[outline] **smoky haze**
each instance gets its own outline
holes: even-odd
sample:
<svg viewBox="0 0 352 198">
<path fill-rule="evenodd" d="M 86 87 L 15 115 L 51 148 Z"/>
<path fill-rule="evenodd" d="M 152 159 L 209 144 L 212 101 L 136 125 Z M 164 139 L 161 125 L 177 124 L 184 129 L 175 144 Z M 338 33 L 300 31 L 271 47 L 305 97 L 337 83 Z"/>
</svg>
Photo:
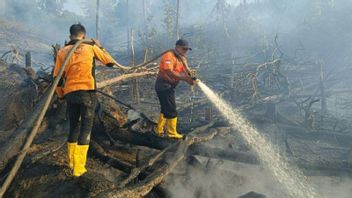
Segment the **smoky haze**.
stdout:
<svg viewBox="0 0 352 198">
<path fill-rule="evenodd" d="M 316 92 L 315 86 L 324 86 L 327 96 L 326 103 L 329 114 L 345 120 L 352 118 L 350 89 L 352 70 L 352 0 L 346 0 L 233 0 L 180 0 L 179 27 L 180 36 L 190 40 L 193 50 L 189 55 L 192 67 L 199 64 L 199 75 L 217 92 L 226 91 L 225 86 L 218 83 L 220 77 L 215 72 L 221 73 L 221 79 L 232 78 L 230 75 L 241 69 L 258 64 L 280 59 L 282 73 L 287 77 L 287 92 L 298 97 Z M 124 64 L 130 64 L 129 42 L 133 31 L 136 54 L 139 63 L 142 59 L 144 49 L 149 49 L 149 59 L 165 50 L 173 47 L 176 40 L 176 0 L 100 0 L 99 39 L 118 61 Z M 88 0 L 78 0 L 72 7 L 80 7 L 76 14 L 73 9 L 67 9 L 73 1 L 61 0 L 0 0 L 0 38 L 27 51 L 33 45 L 22 47 L 26 40 L 31 43 L 42 43 L 44 47 L 34 47 L 33 51 L 41 51 L 33 56 L 51 66 L 50 45 L 57 43 L 63 44 L 68 38 L 70 24 L 81 22 L 87 28 L 89 37 L 96 38 L 96 1 Z M 243 173 L 239 169 L 239 177 L 249 176 L 247 180 L 252 186 L 243 185 L 242 189 L 221 190 L 221 197 L 231 197 L 245 193 L 243 189 L 247 190 L 258 190 L 276 197 L 279 193 L 270 191 L 279 189 L 279 185 L 272 178 L 262 179 L 260 184 L 254 182 L 256 174 L 260 174 L 261 169 Z M 322 180 L 318 177 L 311 178 L 318 191 L 330 197 L 349 197 L 352 193 L 350 187 L 351 179 L 344 174 L 342 178 L 335 177 Z M 194 186 L 201 186 L 201 179 L 209 181 L 206 185 L 211 185 L 211 177 L 218 183 L 222 181 L 218 173 L 206 173 L 195 170 L 190 176 Z M 176 179 L 166 183 L 172 184 L 171 192 L 176 197 L 186 196 L 179 191 L 196 194 L 195 190 Z M 310 117 L 321 113 L 323 103 L 313 102 L 309 107 L 312 113 L 308 115 L 304 108 L 299 113 L 309 121 Z M 341 127 L 336 120 L 336 127 L 344 134 L 351 134 L 349 123 Z M 6 51 L 8 44 L 0 48 L 0 52 Z M 227 101 L 234 98 L 225 94 Z M 304 97 L 301 101 L 293 101 L 297 104 L 303 103 Z M 294 122 L 304 122 L 298 117 Z M 6 35 L 13 33 L 10 40 Z M 212 197 L 211 193 L 207 192 L 207 197 Z M 314 120 L 312 125 L 319 122 Z M 268 174 L 264 171 L 264 177 Z"/>
<path fill-rule="evenodd" d="M 291 55 L 298 51 L 307 57 L 312 56 L 323 60 L 329 65 L 335 64 L 344 65 L 349 64 L 348 56 L 351 49 L 349 43 L 350 37 L 352 16 L 349 12 L 352 5 L 351 1 L 318 0 L 308 1 L 300 0 L 290 1 L 286 0 L 228 1 L 193 0 L 195 1 L 181 1 L 179 23 L 181 35 L 185 33 L 185 37 L 200 36 L 206 37 L 208 46 L 214 43 L 222 46 L 216 46 L 225 49 L 231 49 L 228 53 L 236 57 L 248 53 L 250 46 L 260 44 L 262 48 L 269 48 L 276 34 L 280 45 L 287 55 Z M 175 19 L 175 0 L 158 0 L 146 1 L 140 0 L 128 1 L 105 0 L 101 2 L 100 17 L 100 39 L 110 48 L 121 50 L 127 47 L 127 29 L 134 29 L 136 44 L 143 48 L 146 44 L 146 40 L 150 40 L 149 46 L 155 40 L 165 46 L 172 46 L 176 37 L 174 33 Z M 68 38 L 68 27 L 73 23 L 81 22 L 87 27 L 89 37 L 95 37 L 95 13 L 96 5 L 95 1 L 87 1 L 83 0 L 77 1 L 75 7 L 80 7 L 79 14 L 64 9 L 64 5 L 70 7 L 66 0 L 51 1 L 47 0 L 27 0 L 21 1 L 1 0 L 0 5 L 0 16 L 5 19 L 20 22 L 33 32 L 39 35 L 49 44 L 57 42 L 61 43 Z"/>
</svg>

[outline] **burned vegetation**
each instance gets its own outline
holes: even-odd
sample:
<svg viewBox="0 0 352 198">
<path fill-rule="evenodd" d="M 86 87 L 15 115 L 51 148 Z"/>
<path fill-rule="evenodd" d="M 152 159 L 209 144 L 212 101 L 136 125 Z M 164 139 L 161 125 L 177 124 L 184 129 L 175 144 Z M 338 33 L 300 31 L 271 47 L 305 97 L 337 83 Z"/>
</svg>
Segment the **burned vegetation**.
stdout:
<svg viewBox="0 0 352 198">
<path fill-rule="evenodd" d="M 61 46 L 57 44 L 50 46 L 17 23 L 0 20 L 1 27 L 0 32 L 0 45 L 0 172 L 1 196 L 7 197 L 210 197 L 289 197 L 276 175 L 269 171 L 260 153 L 244 137 L 243 132 L 235 129 L 197 86 L 189 88 L 181 83 L 176 98 L 179 115 L 179 130 L 187 136 L 181 141 L 157 136 L 154 131 L 160 109 L 154 86 L 159 67 L 160 56 L 167 50 L 173 37 L 171 24 L 163 24 L 171 33 L 165 36 L 148 26 L 143 28 L 150 30 L 143 36 L 143 51 L 134 46 L 135 35 L 128 30 L 128 57 L 123 60 L 132 64 L 115 68 L 96 67 L 98 105 L 96 109 L 87 163 L 88 172 L 79 178 L 73 177 L 68 164 L 66 144 L 69 126 L 65 102 L 51 94 L 54 82 L 52 62 Z M 335 67 L 349 63 L 348 58 L 336 60 L 324 59 L 325 51 L 315 56 L 310 51 L 312 37 L 307 38 L 291 36 L 308 30 L 308 25 L 287 36 L 271 30 L 263 34 L 259 28 L 261 18 L 256 15 L 260 11 L 275 11 L 273 15 L 280 15 L 286 9 L 284 1 L 271 8 L 273 1 L 242 1 L 236 7 L 220 0 L 210 9 L 215 21 L 208 24 L 190 26 L 181 30 L 190 33 L 181 35 L 192 41 L 193 52 L 189 54 L 190 64 L 197 72 L 197 77 L 214 91 L 244 117 L 276 150 L 277 157 L 303 172 L 318 193 L 330 197 L 340 193 L 341 197 L 349 197 L 351 190 L 344 186 L 350 184 L 352 156 L 351 151 L 351 119 L 350 81 L 349 66 Z M 319 4 L 321 13 L 304 22 L 312 26 L 326 20 L 337 8 Z M 170 41 L 167 45 L 159 44 L 155 38 Z M 164 4 L 165 10 L 172 11 L 171 4 Z M 117 57 L 122 54 L 119 48 L 112 54 Z M 146 17 L 145 23 L 150 25 L 150 18 Z M 175 17 L 169 13 L 164 19 Z"/>
<path fill-rule="evenodd" d="M 216 167 L 212 162 L 223 164 L 222 160 L 258 165 L 260 161 L 249 145 L 245 142 L 237 131 L 233 131 L 201 93 L 198 89 L 181 91 L 181 97 L 186 98 L 190 93 L 194 96 L 189 100 L 184 100 L 179 107 L 183 132 L 187 134 L 186 139 L 181 141 L 156 136 L 153 131 L 158 106 L 153 91 L 153 83 L 158 61 L 150 61 L 128 70 L 101 68 L 97 71 L 99 104 L 97 108 L 87 166 L 90 173 L 77 180 L 70 175 L 66 155 L 66 140 L 68 127 L 65 103 L 53 98 L 42 122 L 32 146 L 24 152 L 28 153 L 5 196 L 24 197 L 32 196 L 47 197 L 56 196 L 83 197 L 167 197 L 170 193 L 167 186 L 167 178 L 175 180 L 182 178 L 187 182 L 187 177 L 193 169 L 213 172 Z M 220 74 L 207 67 L 199 68 L 199 76 L 221 91 L 224 97 L 232 101 L 272 142 L 276 142 L 283 154 L 309 175 L 325 175 L 349 173 L 350 155 L 349 143 L 352 136 L 344 132 L 347 122 L 331 116 L 327 111 L 323 114 L 314 112 L 311 107 L 315 103 L 320 103 L 324 107 L 322 96 L 322 81 L 309 82 L 317 87 L 315 95 L 303 95 L 305 87 L 300 87 L 299 93 L 291 87 L 296 83 L 288 74 L 299 75 L 283 69 L 285 62 L 277 53 L 279 49 L 275 48 L 270 60 L 264 63 L 256 64 L 247 63 L 239 64 L 233 72 L 231 77 L 214 81 Z M 22 65 L 10 62 L 8 57 L 6 61 L 1 61 L 1 79 L 2 105 L 1 158 L 2 182 L 6 179 L 18 155 L 23 152 L 22 147 L 28 139 L 28 134 L 42 106 L 52 82 L 50 69 L 40 69 L 34 72 L 29 63 Z M 239 174 L 232 171 L 230 180 L 235 184 L 245 178 Z M 202 197 L 203 186 L 196 186 L 195 196 Z M 7 57 L 19 55 L 13 51 L 5 53 Z M 203 72 L 214 74 L 205 78 Z M 243 181 L 237 184 L 239 188 L 247 182 Z M 177 167 L 185 168 L 180 173 Z"/>
<path fill-rule="evenodd" d="M 175 168 L 178 163 L 188 156 L 188 149 L 191 145 L 210 140 L 216 135 L 227 130 L 213 126 L 214 122 L 203 122 L 189 131 L 187 138 L 183 142 L 159 137 L 153 134 L 154 121 L 131 105 L 121 101 L 116 96 L 120 86 L 132 86 L 130 85 L 119 85 L 126 81 L 143 76 L 146 82 L 139 82 L 147 85 L 142 88 L 151 90 L 151 79 L 146 78 L 155 74 L 157 65 L 145 63 L 127 71 L 115 71 L 115 74 L 98 71 L 99 103 L 93 131 L 93 137 L 90 147 L 89 155 L 93 158 L 87 163 L 91 173 L 78 180 L 69 176 L 67 164 L 65 143 L 68 129 L 64 103 L 54 97 L 38 130 L 38 135 L 29 150 L 20 170 L 12 186 L 18 186 L 7 192 L 9 196 L 49 196 L 59 193 L 64 196 L 72 196 L 137 197 L 145 196 L 153 190 L 150 196 L 156 196 L 164 191 L 161 187 L 157 187 L 165 177 Z M 22 146 L 28 139 L 28 135 L 40 111 L 52 82 L 51 74 L 44 70 L 37 71 L 34 80 L 27 71 L 31 70 L 30 66 L 23 67 L 17 64 L 9 64 L 3 60 L 1 67 L 2 71 L 1 76 L 7 84 L 3 84 L 2 93 L 10 93 L 1 99 L 4 104 L 2 122 L 5 130 L 1 132 L 3 139 L 1 166 L 3 173 L 3 179 L 7 178 L 9 170 L 13 167 L 13 162 L 21 152 Z M 132 97 L 126 94 L 124 98 L 129 97 L 139 105 L 144 105 L 133 93 Z M 110 79 L 108 75 L 119 76 Z M 13 101 L 12 96 L 20 99 Z M 15 126 L 5 125 L 12 122 Z M 155 109 L 143 109 L 147 112 Z"/>
</svg>

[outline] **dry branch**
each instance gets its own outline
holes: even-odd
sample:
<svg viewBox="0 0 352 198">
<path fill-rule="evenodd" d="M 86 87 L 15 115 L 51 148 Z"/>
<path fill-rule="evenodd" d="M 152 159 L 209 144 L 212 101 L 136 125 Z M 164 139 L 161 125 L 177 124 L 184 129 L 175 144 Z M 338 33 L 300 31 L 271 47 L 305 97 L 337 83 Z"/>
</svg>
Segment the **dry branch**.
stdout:
<svg viewBox="0 0 352 198">
<path fill-rule="evenodd" d="M 169 139 L 156 136 L 152 133 L 143 133 L 133 132 L 120 130 L 110 134 L 112 137 L 123 142 L 127 142 L 136 145 L 145 146 L 156 149 L 165 149 L 176 142 L 176 140 Z M 214 158 L 222 159 L 239 162 L 252 163 L 259 163 L 256 157 L 252 155 L 246 153 L 235 151 L 226 151 L 222 149 L 212 148 L 201 145 L 194 145 L 190 147 L 189 152 L 190 155 L 197 155 Z M 215 134 L 210 133 L 210 134 L 207 133 L 202 136 L 192 137 L 197 141 L 202 142 L 211 140 L 214 136 L 209 135 L 216 135 L 222 133 L 228 133 L 230 129 L 226 128 L 220 127 L 222 128 L 217 128 L 217 133 Z M 218 123 L 215 125 L 219 125 Z"/>
<path fill-rule="evenodd" d="M 59 72 L 48 92 L 48 95 L 42 99 L 43 103 L 39 107 L 40 111 L 35 117 L 35 122 L 33 122 L 33 128 L 31 128 L 30 132 L 23 147 L 21 152 L 16 160 L 14 165 L 9 173 L 9 174 L 2 186 L 0 190 L 0 197 L 2 197 L 7 190 L 17 173 L 28 151 L 28 149 L 31 145 L 37 133 L 40 126 L 54 94 L 56 88 L 67 64 L 72 55 L 76 49 L 84 40 L 83 40 L 76 43 L 69 52 L 65 59 L 64 63 L 62 64 Z"/>
<path fill-rule="evenodd" d="M 120 182 L 119 187 L 120 188 L 124 188 L 125 186 L 136 178 L 137 178 L 139 174 L 146 170 L 147 168 L 151 166 L 158 160 L 167 152 L 173 149 L 177 146 L 179 142 L 175 142 L 167 147 L 156 155 L 148 160 L 148 161 L 149 162 L 144 165 L 143 166 L 132 169 L 132 170 L 128 177 L 124 179 L 124 180 Z"/>
<path fill-rule="evenodd" d="M 91 139 L 90 146 L 90 151 L 97 157 L 106 163 L 112 166 L 113 167 L 123 171 L 124 172 L 128 173 L 133 169 L 133 165 L 115 158 L 108 154 L 106 150 L 96 142 L 92 140 Z"/>
<path fill-rule="evenodd" d="M 45 146 L 45 148 L 42 148 L 40 152 L 34 154 L 28 157 L 28 159 L 26 158 L 24 163 L 27 165 L 24 167 L 28 168 L 31 165 L 39 161 L 45 157 L 46 157 L 58 151 L 63 148 L 66 144 L 66 138 L 65 140 L 61 140 L 57 142 L 50 143 L 49 145 Z"/>
<path fill-rule="evenodd" d="M 113 78 L 105 80 L 102 81 L 97 83 L 97 88 L 101 88 L 117 83 L 132 79 L 139 78 L 139 77 L 152 76 L 157 74 L 158 73 L 154 70 L 145 70 L 147 71 L 143 71 L 136 73 L 130 73 L 126 74 Z"/>
<path fill-rule="evenodd" d="M 341 161 L 330 160 L 324 161 L 311 161 L 307 162 L 306 160 L 299 159 L 295 162 L 299 168 L 304 169 L 305 173 L 309 175 L 313 175 L 326 176 L 347 174 L 350 175 L 352 174 L 352 163 L 350 162 L 341 160 Z"/>
<path fill-rule="evenodd" d="M 171 144 L 177 141 L 172 139 L 162 138 L 155 135 L 152 132 L 144 133 L 135 132 L 122 130 L 117 130 L 109 134 L 114 138 L 114 139 L 133 144 L 143 146 L 145 146 L 156 149 L 163 149 L 170 145 Z"/>
<path fill-rule="evenodd" d="M 96 197 L 122 198 L 131 198 L 142 197 L 149 193 L 152 189 L 154 187 L 160 183 L 161 183 L 165 176 L 167 176 L 178 164 L 178 163 L 182 161 L 185 156 L 184 154 L 186 153 L 188 146 L 187 141 L 185 141 L 180 143 L 175 154 L 173 158 L 168 160 L 167 163 L 166 163 L 151 174 L 143 181 L 138 184 L 118 190 L 119 189 L 113 189 L 103 192 Z"/>
<path fill-rule="evenodd" d="M 219 159 L 245 163 L 252 164 L 259 164 L 259 161 L 256 156 L 243 152 L 241 152 L 233 150 L 226 150 L 218 148 L 213 148 L 203 145 L 199 144 L 195 144 L 190 147 L 189 152 L 190 155 L 198 155 L 211 158 L 215 158 Z"/>
<path fill-rule="evenodd" d="M 204 136 L 196 136 L 206 130 L 214 124 L 210 123 L 193 131 L 190 134 L 184 141 L 176 143 L 177 149 L 175 153 L 172 158 L 166 159 L 165 158 L 166 162 L 155 170 L 154 172 L 147 176 L 144 180 L 137 184 L 121 189 L 116 188 L 105 191 L 99 194 L 98 197 L 115 197 L 113 198 L 122 197 L 126 198 L 131 197 L 143 197 L 148 193 L 166 177 L 186 156 L 188 147 L 193 144 L 200 141 L 207 140 L 211 139 L 217 133 L 216 129 L 211 130 L 211 132 Z M 165 151 L 161 151 L 164 153 L 148 163 L 153 163 L 160 157 L 164 155 Z M 168 149 L 174 146 L 170 146 Z M 144 166 L 145 169 L 148 166 Z"/>
<path fill-rule="evenodd" d="M 119 187 L 122 188 L 124 187 L 130 182 L 137 177 L 140 173 L 144 171 L 149 167 L 151 166 L 162 157 L 165 153 L 170 151 L 174 149 L 178 144 L 178 142 L 177 142 L 168 146 L 156 155 L 154 157 L 150 158 L 146 164 L 140 167 L 136 168 L 133 169 L 128 177 L 120 183 Z M 207 136 L 197 137 L 193 137 L 195 143 L 198 142 L 211 140 L 215 135 L 216 133 L 213 129 L 212 133 L 208 134 Z M 201 127 L 194 131 L 192 132 L 194 133 L 202 131 L 214 125 L 214 123 L 210 123 L 206 125 Z"/>
</svg>

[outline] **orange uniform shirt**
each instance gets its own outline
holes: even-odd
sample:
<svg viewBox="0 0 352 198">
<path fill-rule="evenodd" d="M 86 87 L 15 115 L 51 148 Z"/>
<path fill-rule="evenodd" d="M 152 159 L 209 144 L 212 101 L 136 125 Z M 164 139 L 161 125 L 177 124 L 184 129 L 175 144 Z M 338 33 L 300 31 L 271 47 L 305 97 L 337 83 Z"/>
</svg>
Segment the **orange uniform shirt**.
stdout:
<svg viewBox="0 0 352 198">
<path fill-rule="evenodd" d="M 96 86 L 95 77 L 95 72 L 94 59 L 96 58 L 105 65 L 109 64 L 113 64 L 113 60 L 111 56 L 104 50 L 95 45 L 85 44 L 81 44 L 76 50 L 69 61 L 64 71 L 63 77 L 64 81 L 64 88 L 58 87 L 57 89 L 57 93 L 61 98 L 68 93 L 81 90 L 95 90 Z M 57 55 L 54 69 L 53 76 L 56 77 L 63 63 L 66 56 L 70 50 L 74 45 L 70 44 L 63 47 L 65 48 L 60 49 Z M 71 41 L 73 44 L 75 43 Z"/>
<path fill-rule="evenodd" d="M 158 75 L 162 77 L 164 80 L 169 81 L 170 81 L 171 78 L 171 82 L 169 83 L 176 84 L 180 81 L 179 80 L 171 77 L 166 74 L 168 73 L 164 72 L 169 69 L 177 73 L 182 75 L 186 70 L 184 65 L 183 65 L 182 61 L 178 59 L 175 55 L 173 51 L 170 51 L 163 55 L 160 62 L 159 72 Z M 184 62 L 187 62 L 187 59 L 184 57 L 182 57 Z"/>
</svg>

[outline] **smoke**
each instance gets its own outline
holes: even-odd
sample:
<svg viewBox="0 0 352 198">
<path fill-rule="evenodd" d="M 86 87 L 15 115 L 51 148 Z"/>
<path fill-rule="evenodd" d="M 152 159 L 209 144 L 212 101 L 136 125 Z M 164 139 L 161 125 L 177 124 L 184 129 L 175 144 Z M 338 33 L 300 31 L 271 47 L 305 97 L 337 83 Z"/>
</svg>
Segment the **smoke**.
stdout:
<svg viewBox="0 0 352 198">
<path fill-rule="evenodd" d="M 298 72 L 309 66 L 316 69 L 316 79 L 311 80 L 319 81 L 321 64 L 326 78 L 335 79 L 334 84 L 329 82 L 325 86 L 336 88 L 347 88 L 351 82 L 352 50 L 351 40 L 352 24 L 352 1 L 348 0 L 246 0 L 194 0 L 190 1 L 180 0 L 180 34 L 189 40 L 194 50 L 189 54 L 191 62 L 204 68 L 203 78 L 210 78 L 213 74 L 205 69 L 212 68 L 222 75 L 231 73 L 230 67 L 236 68 L 243 63 L 262 63 L 272 59 L 274 50 L 278 48 L 283 53 L 282 58 L 283 67 L 289 72 L 297 72 L 298 79 L 288 79 L 289 82 L 301 81 L 304 75 Z M 19 39 L 18 45 L 27 42 L 25 49 L 35 50 L 45 45 L 45 52 L 50 55 L 50 45 L 56 43 L 63 44 L 68 38 L 68 29 L 71 24 L 80 22 L 87 27 L 89 37 L 95 37 L 95 18 L 96 2 L 91 0 L 70 1 L 32 0 L 0 0 L 0 18 L 10 23 L 20 24 L 24 28 L 10 29 L 12 43 Z M 167 39 L 167 31 L 164 24 L 166 5 L 176 8 L 176 1 L 166 0 L 129 0 L 128 8 L 125 0 L 101 0 L 100 17 L 100 39 L 105 48 L 112 52 L 117 60 L 128 62 L 128 30 L 133 29 L 135 38 L 135 47 L 138 51 L 136 55 L 140 57 L 144 48 L 150 48 L 150 57 L 174 45 L 175 38 Z M 253 167 L 231 163 L 231 169 L 235 171 L 236 178 L 228 178 L 216 171 L 205 172 L 196 168 L 190 169 L 189 175 L 191 182 L 186 184 L 182 181 L 170 179 L 171 187 L 175 197 L 180 197 L 182 190 L 186 192 L 185 197 L 197 195 L 196 189 L 200 187 L 207 197 L 229 197 L 238 196 L 252 190 L 265 194 L 269 197 L 280 197 L 281 187 L 266 171 L 259 167 Z M 346 179 L 326 177 L 322 178 L 310 177 L 311 181 L 317 184 L 317 190 L 328 197 L 347 197 L 351 194 L 350 179 Z M 338 107 L 331 105 L 329 110 L 335 110 L 345 117 L 352 112 L 350 108 L 350 96 L 348 93 L 341 102 L 327 101 L 332 104 L 344 104 Z M 0 38 L 3 39 L 2 34 L 7 27 L 0 26 Z M 47 56 L 46 61 L 52 64 L 51 56 Z M 217 86 L 220 80 L 216 78 L 213 83 Z M 70 7 L 69 11 L 64 7 Z"/>
<path fill-rule="evenodd" d="M 252 191 L 265 195 L 268 197 L 279 197 L 284 194 L 282 188 L 267 170 L 263 171 L 264 169 L 256 166 L 238 163 L 234 163 L 212 159 L 212 166 L 206 168 L 181 166 L 178 171 L 186 169 L 187 174 L 186 178 L 178 177 L 171 177 L 167 179 L 166 184 L 172 195 L 171 197 L 179 198 L 184 197 L 202 197 L 206 198 L 219 197 L 228 198 L 237 197 Z M 206 158 L 198 157 L 196 158 L 204 164 L 209 164 Z"/>
<path fill-rule="evenodd" d="M 286 197 L 282 187 L 272 175 L 270 171 L 260 166 L 245 164 L 213 159 L 211 160 L 212 166 L 207 168 L 203 168 L 210 162 L 205 158 L 197 157 L 204 167 L 194 167 L 184 164 L 179 166 L 179 168 L 174 172 L 181 173 L 187 172 L 185 177 L 181 177 L 177 174 L 167 178 L 165 183 L 173 198 L 192 197 L 200 197 L 209 198 L 216 197 L 229 198 L 238 197 L 252 191 L 264 195 L 269 198 Z M 345 177 L 311 176 L 313 177 L 309 177 L 309 181 L 316 186 L 316 189 L 320 195 L 327 197 L 350 198 L 352 191 L 351 187 L 352 183 L 351 178 Z"/>
<path fill-rule="evenodd" d="M 250 53 L 253 48 L 258 48 L 258 43 L 272 43 L 276 34 L 278 37 L 278 43 L 288 56 L 293 56 L 297 49 L 303 49 L 306 56 L 313 56 L 317 59 L 323 59 L 328 65 L 337 63 L 343 65 L 348 64 L 351 60 L 348 55 L 352 50 L 347 41 L 351 39 L 348 33 L 352 30 L 351 24 L 352 20 L 349 14 L 352 7 L 352 3 L 347 0 L 336 1 L 322 0 L 307 1 L 303 0 L 290 1 L 286 0 L 275 1 L 271 0 L 251 1 L 241 1 L 237 0 L 219 1 L 202 0 L 186 1 L 180 0 L 180 15 L 179 22 L 182 35 L 189 38 L 195 44 L 198 36 L 206 37 L 206 44 L 211 48 L 213 43 L 217 44 L 216 48 L 226 49 L 230 55 L 239 56 Z M 125 1 L 109 0 L 101 2 L 100 15 L 101 39 L 108 49 L 127 51 L 127 31 L 130 27 L 135 33 L 136 48 L 145 48 L 147 34 L 150 40 L 149 45 L 157 40 L 166 47 L 174 44 L 173 38 L 168 44 L 165 38 L 167 33 L 163 23 L 165 16 L 165 0 L 142 1 L 144 0 L 129 1 L 128 9 Z M 89 37 L 95 37 L 95 15 L 96 5 L 95 1 L 82 0 L 78 1 L 63 1 L 29 0 L 20 1 L 2 0 L 0 4 L 0 17 L 10 20 L 20 21 L 28 26 L 31 30 L 47 40 L 48 44 L 61 43 L 68 38 L 68 27 L 73 23 L 80 22 L 87 26 Z M 171 5 L 176 10 L 176 3 L 170 0 Z M 65 8 L 69 7 L 70 12 Z M 268 47 L 262 44 L 263 48 Z"/>
</svg>

